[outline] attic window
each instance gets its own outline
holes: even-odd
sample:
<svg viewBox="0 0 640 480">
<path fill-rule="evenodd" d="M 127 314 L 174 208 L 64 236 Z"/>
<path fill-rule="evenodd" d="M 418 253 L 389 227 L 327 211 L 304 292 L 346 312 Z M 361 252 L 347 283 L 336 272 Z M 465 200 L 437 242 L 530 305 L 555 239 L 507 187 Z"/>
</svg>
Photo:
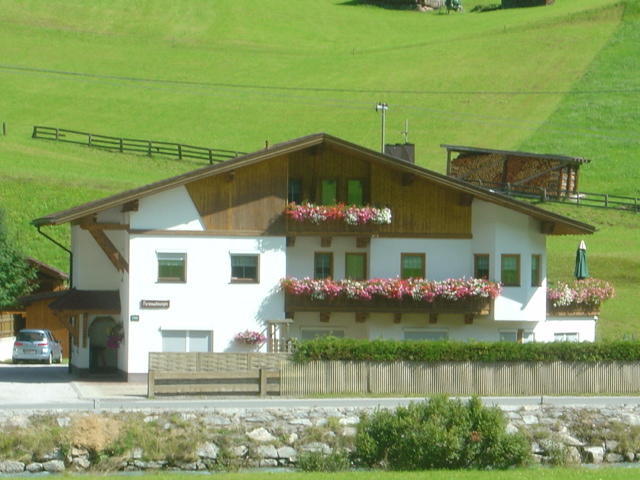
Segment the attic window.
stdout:
<svg viewBox="0 0 640 480">
<path fill-rule="evenodd" d="M 333 205 L 337 203 L 337 179 L 323 179 L 321 182 L 320 203 L 323 205 Z"/>
<path fill-rule="evenodd" d="M 362 206 L 364 203 L 364 187 L 362 179 L 348 179 L 347 182 L 347 204 L 349 205 Z"/>
<path fill-rule="evenodd" d="M 290 178 L 288 182 L 288 203 L 294 203 L 298 204 L 302 203 L 302 183 L 301 179 L 297 178 Z"/>
</svg>

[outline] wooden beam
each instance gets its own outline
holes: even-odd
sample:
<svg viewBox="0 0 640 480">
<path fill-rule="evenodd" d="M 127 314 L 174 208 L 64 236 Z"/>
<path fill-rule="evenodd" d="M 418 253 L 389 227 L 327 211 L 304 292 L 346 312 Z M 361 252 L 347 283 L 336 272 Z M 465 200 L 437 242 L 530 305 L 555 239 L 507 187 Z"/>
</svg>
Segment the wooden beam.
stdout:
<svg viewBox="0 0 640 480">
<path fill-rule="evenodd" d="M 330 236 L 322 236 L 321 239 L 321 247 L 326 248 L 331 247 L 332 241 L 332 237 Z"/>
<path fill-rule="evenodd" d="M 474 319 L 475 314 L 465 314 L 464 317 L 464 323 L 467 324 L 472 324 Z"/>
<path fill-rule="evenodd" d="M 331 314 L 330 312 L 320 312 L 320 321 L 325 323 L 329 322 Z"/>
<path fill-rule="evenodd" d="M 403 186 L 409 186 L 413 184 L 416 178 L 417 177 L 413 174 L 408 172 L 404 172 L 402 175 L 401 184 Z"/>
<path fill-rule="evenodd" d="M 88 312 L 87 314 L 86 312 L 82 314 L 82 347 L 86 349 L 88 342 Z"/>
<path fill-rule="evenodd" d="M 123 204 L 121 211 L 124 212 L 138 211 L 139 209 L 139 202 L 137 199 Z"/>
<path fill-rule="evenodd" d="M 128 266 L 127 262 L 107 236 L 103 230 L 92 228 L 88 230 L 91 235 L 110 261 L 118 271 L 124 271 L 128 272 Z"/>
<path fill-rule="evenodd" d="M 401 323 L 402 317 L 402 313 L 398 312 L 396 312 L 395 314 L 394 312 L 394 317 L 393 321 L 396 325 L 397 324 Z"/>
<path fill-rule="evenodd" d="M 460 193 L 459 196 L 459 200 L 458 202 L 459 206 L 463 206 L 466 207 L 471 206 L 474 198 L 474 196 L 470 194 L 466 193 Z"/>
<path fill-rule="evenodd" d="M 436 324 L 438 320 L 438 314 L 436 313 L 430 313 L 429 316 L 429 323 L 432 324 Z"/>
<path fill-rule="evenodd" d="M 82 224 L 80 225 L 83 230 L 99 229 L 102 230 L 129 230 L 130 226 L 126 224 L 112 223 L 95 223 L 91 224 Z"/>
<path fill-rule="evenodd" d="M 540 229 L 541 233 L 546 234 L 553 234 L 555 230 L 556 224 L 553 222 L 547 222 L 543 221 L 542 223 L 541 221 L 541 227 Z"/>
<path fill-rule="evenodd" d="M 370 245 L 371 237 L 367 236 L 365 237 L 356 237 L 356 247 L 359 248 L 366 248 Z"/>
<path fill-rule="evenodd" d="M 355 321 L 358 323 L 363 323 L 368 319 L 369 315 L 367 312 L 356 312 L 355 315 Z"/>
</svg>

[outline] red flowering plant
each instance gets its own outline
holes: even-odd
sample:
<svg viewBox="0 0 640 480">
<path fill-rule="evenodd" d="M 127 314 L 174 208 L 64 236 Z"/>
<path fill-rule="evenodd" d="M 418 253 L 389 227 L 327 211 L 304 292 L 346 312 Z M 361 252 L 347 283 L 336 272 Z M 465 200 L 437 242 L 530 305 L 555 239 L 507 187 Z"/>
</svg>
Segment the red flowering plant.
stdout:
<svg viewBox="0 0 640 480">
<path fill-rule="evenodd" d="M 285 213 L 288 217 L 298 222 L 309 222 L 317 224 L 329 221 L 343 221 L 349 225 L 380 224 L 390 224 L 392 216 L 390 209 L 386 207 L 380 208 L 367 206 L 361 207 L 350 205 L 340 204 L 328 206 L 322 205 L 316 205 L 307 202 L 299 205 L 295 203 L 288 204 Z"/>
<path fill-rule="evenodd" d="M 244 344 L 249 345 L 258 345 L 264 343 L 266 340 L 266 336 L 256 331 L 246 330 L 236 334 L 234 338 L 235 342 Z"/>
<path fill-rule="evenodd" d="M 308 278 L 298 279 L 294 277 L 289 277 L 281 280 L 281 287 L 286 293 L 291 295 L 307 297 L 313 300 L 322 300 L 340 297 L 356 300 L 371 300 L 375 297 L 400 300 L 411 300 L 432 303 L 437 300 L 456 301 L 466 299 L 489 298 L 494 300 L 501 292 L 501 284 L 482 279 L 466 278 L 439 281 L 429 281 L 421 279 L 379 278 L 368 280 L 358 281 L 345 279 L 336 281 L 330 279 L 316 280 Z"/>
<path fill-rule="evenodd" d="M 586 307 L 597 307 L 603 302 L 615 296 L 615 290 L 613 286 L 607 282 L 603 280 L 592 278 L 581 280 L 577 280 L 570 284 L 563 282 L 557 282 L 556 285 L 547 289 L 547 300 L 555 307 L 565 307 L 582 305 Z"/>
</svg>

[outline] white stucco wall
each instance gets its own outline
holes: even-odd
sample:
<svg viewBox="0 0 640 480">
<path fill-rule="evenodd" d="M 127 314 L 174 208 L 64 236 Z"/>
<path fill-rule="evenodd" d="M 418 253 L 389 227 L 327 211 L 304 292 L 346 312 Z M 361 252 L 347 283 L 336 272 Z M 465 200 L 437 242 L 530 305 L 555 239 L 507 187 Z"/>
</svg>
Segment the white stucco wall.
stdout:
<svg viewBox="0 0 640 480">
<path fill-rule="evenodd" d="M 10 337 L 4 337 L 0 338 L 0 361 L 4 361 L 11 360 L 13 351 L 13 346 L 15 339 L 14 335 Z"/>
<path fill-rule="evenodd" d="M 544 234 L 540 233 L 540 222 L 528 216 L 503 207 L 474 199 L 472 210 L 472 254 L 486 254 L 490 254 L 490 279 L 499 282 L 501 269 L 501 254 L 520 254 L 520 287 L 504 287 L 502 294 L 494 303 L 493 316 L 496 321 L 543 321 L 546 317 L 546 239 Z M 542 270 L 541 275 L 541 287 L 531 287 L 531 258 L 534 254 L 541 255 Z M 472 273 L 473 263 L 473 255 L 468 260 Z"/>
<path fill-rule="evenodd" d="M 182 186 L 143 198 L 139 200 L 138 211 L 130 213 L 130 228 L 135 229 L 182 230 L 202 231 L 204 228 L 199 215 L 185 187 Z"/>
<path fill-rule="evenodd" d="M 595 341 L 595 333 L 597 317 L 591 316 L 584 316 L 582 317 L 549 317 L 543 322 L 537 324 L 535 330 L 536 340 L 543 342 L 550 342 L 554 341 L 554 334 L 559 333 L 577 333 L 579 342 L 585 341 L 590 342 Z"/>
<path fill-rule="evenodd" d="M 204 330 L 213 332 L 213 351 L 219 352 L 245 350 L 232 341 L 235 334 L 246 329 L 263 331 L 266 320 L 284 319 L 284 300 L 282 294 L 274 292 L 286 272 L 286 241 L 284 237 L 219 237 L 182 235 L 172 236 L 132 235 L 130 243 L 130 259 L 128 316 L 139 315 L 139 322 L 128 322 L 128 370 L 135 373 L 146 373 L 149 351 L 162 351 L 162 330 Z M 157 278 L 157 252 L 186 253 L 186 283 L 158 283 Z M 230 283 L 231 269 L 230 257 L 232 253 L 245 254 L 258 254 L 260 259 L 260 282 L 256 284 Z M 157 310 L 140 308 L 140 300 L 170 300 L 170 308 Z"/>
</svg>

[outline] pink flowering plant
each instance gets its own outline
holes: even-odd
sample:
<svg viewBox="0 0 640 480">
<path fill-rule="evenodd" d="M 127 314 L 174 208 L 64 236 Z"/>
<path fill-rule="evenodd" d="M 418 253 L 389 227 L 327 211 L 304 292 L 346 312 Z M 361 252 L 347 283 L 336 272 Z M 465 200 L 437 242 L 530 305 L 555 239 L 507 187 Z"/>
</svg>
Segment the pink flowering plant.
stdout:
<svg viewBox="0 0 640 480">
<path fill-rule="evenodd" d="M 234 338 L 235 342 L 244 344 L 249 345 L 258 345 L 264 343 L 266 340 L 266 336 L 256 331 L 246 330 L 236 334 Z"/>
<path fill-rule="evenodd" d="M 603 302 L 615 296 L 615 290 L 612 285 L 603 280 L 592 278 L 581 280 L 577 280 L 570 284 L 562 282 L 557 282 L 556 285 L 547 289 L 547 299 L 555 307 L 565 307 L 581 305 L 587 307 L 597 307 Z"/>
<path fill-rule="evenodd" d="M 349 225 L 380 224 L 378 225 L 390 224 L 392 217 L 391 211 L 388 207 L 380 208 L 367 206 L 361 207 L 350 205 L 340 204 L 328 206 L 324 205 L 315 205 L 311 203 L 304 203 L 299 205 L 295 203 L 290 203 L 285 210 L 285 214 L 290 218 L 298 222 L 309 222 L 318 224 L 329 221 L 342 221 Z"/>
<path fill-rule="evenodd" d="M 316 280 L 308 278 L 298 279 L 294 277 L 289 277 L 281 280 L 281 287 L 287 294 L 306 297 L 315 300 L 324 300 L 341 297 L 350 299 L 367 301 L 376 298 L 394 299 L 399 301 L 408 300 L 431 303 L 438 300 L 455 301 L 468 299 L 495 298 L 501 293 L 501 285 L 484 279 L 466 278 L 437 281 L 429 281 L 421 279 L 379 278 L 368 280 L 358 281 L 345 279 L 336 281 L 330 279 Z"/>
</svg>

